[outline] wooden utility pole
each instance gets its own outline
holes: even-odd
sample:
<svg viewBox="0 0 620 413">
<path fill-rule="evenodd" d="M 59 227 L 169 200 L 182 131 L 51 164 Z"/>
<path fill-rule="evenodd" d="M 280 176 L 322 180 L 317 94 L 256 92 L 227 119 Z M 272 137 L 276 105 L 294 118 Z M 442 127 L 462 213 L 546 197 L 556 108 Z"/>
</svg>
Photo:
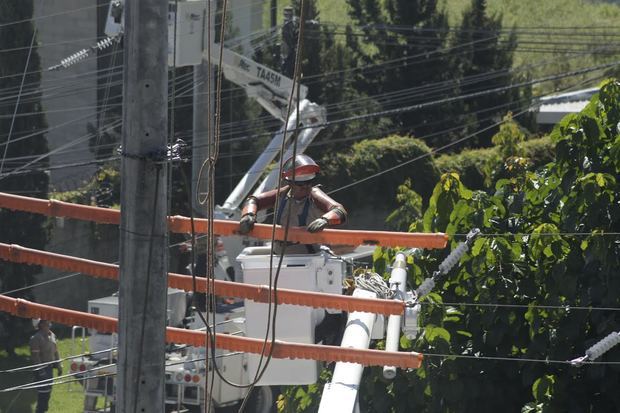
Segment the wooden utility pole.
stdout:
<svg viewBox="0 0 620 413">
<path fill-rule="evenodd" d="M 124 68 L 124 93 L 121 174 L 120 277 L 119 344 L 117 398 L 116 411 L 125 413 L 164 412 L 165 341 L 168 241 L 166 217 L 167 167 L 165 163 L 167 139 L 167 22 L 168 0 L 141 0 L 137 1 L 125 1 Z"/>
</svg>

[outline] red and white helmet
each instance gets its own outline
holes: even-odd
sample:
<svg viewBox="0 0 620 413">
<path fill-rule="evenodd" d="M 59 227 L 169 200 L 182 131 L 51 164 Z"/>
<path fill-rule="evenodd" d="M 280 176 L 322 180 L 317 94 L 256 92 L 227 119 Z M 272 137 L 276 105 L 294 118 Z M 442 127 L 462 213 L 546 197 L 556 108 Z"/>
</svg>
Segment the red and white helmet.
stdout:
<svg viewBox="0 0 620 413">
<path fill-rule="evenodd" d="M 320 171 L 320 168 L 313 159 L 308 156 L 300 153 L 293 158 L 289 158 L 283 165 L 282 175 L 284 179 L 290 182 L 301 183 L 308 182 L 314 180 Z"/>
</svg>

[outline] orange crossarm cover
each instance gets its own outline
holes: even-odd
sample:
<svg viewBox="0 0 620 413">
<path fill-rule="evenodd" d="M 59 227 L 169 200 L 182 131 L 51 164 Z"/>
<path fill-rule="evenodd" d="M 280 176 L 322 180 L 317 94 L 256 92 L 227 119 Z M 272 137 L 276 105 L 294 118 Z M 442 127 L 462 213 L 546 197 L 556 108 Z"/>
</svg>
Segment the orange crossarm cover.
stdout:
<svg viewBox="0 0 620 413">
<path fill-rule="evenodd" d="M 410 233 L 396 232 L 328 229 L 315 233 L 308 232 L 305 228 L 291 227 L 288 232 L 287 241 L 309 244 L 316 243 L 350 245 L 354 246 L 367 244 L 391 247 L 428 248 L 444 248 L 447 244 L 448 236 L 442 233 Z M 225 236 L 238 234 L 239 225 L 236 221 L 214 220 L 214 232 Z M 172 232 L 181 233 L 191 233 L 191 222 L 189 218 L 178 216 L 169 217 L 169 227 Z M 248 235 L 256 238 L 271 239 L 272 226 L 264 224 L 255 224 L 254 228 Z M 196 233 L 208 233 L 208 219 L 194 219 Z M 276 225 L 275 240 L 284 240 L 284 228 Z"/>
<path fill-rule="evenodd" d="M 355 246 L 366 244 L 386 246 L 391 247 L 442 248 L 446 246 L 448 238 L 444 233 L 406 233 L 398 232 L 345 230 L 329 229 L 316 233 L 310 233 L 303 228 L 289 228 L 288 241 L 308 244 L 317 243 L 351 245 Z M 42 214 L 49 216 L 66 217 L 102 223 L 115 224 L 120 224 L 120 211 L 111 209 L 67 203 L 61 201 L 37 199 L 4 193 L 0 193 L 0 208 L 4 208 Z M 239 225 L 237 221 L 213 220 L 213 231 L 218 234 L 226 236 L 238 234 Z M 168 217 L 170 231 L 180 233 L 191 233 L 191 222 L 190 218 L 179 216 Z M 272 225 L 256 224 L 253 229 L 248 235 L 256 238 L 271 239 Z M 196 232 L 203 233 L 208 233 L 208 219 L 194 219 Z M 284 228 L 277 226 L 275 233 L 275 239 L 284 240 Z"/>
<path fill-rule="evenodd" d="M 268 341 L 265 352 L 273 346 L 273 357 L 284 359 L 309 359 L 330 362 L 348 362 L 357 363 L 367 366 L 397 366 L 401 368 L 419 368 L 423 358 L 421 354 L 413 352 L 391 352 L 368 349 L 364 350 L 313 344 L 290 343 L 279 341 L 274 342 Z M 0 295 L 0 310 L 24 318 L 40 318 L 67 325 L 78 325 L 109 333 L 118 331 L 118 319 L 35 303 L 20 299 Z M 263 340 L 216 333 L 216 347 L 232 351 L 240 351 L 249 353 L 260 354 L 263 348 Z M 206 341 L 206 332 L 168 327 L 166 331 L 166 341 L 174 343 L 205 347 Z"/>
<path fill-rule="evenodd" d="M 286 304 L 307 306 L 317 308 L 326 308 L 337 309 L 349 312 L 360 311 L 381 314 L 403 314 L 405 305 L 401 300 L 369 299 L 316 292 L 302 291 L 278 288 L 277 299 L 278 304 Z M 0 259 L 12 262 L 39 265 L 66 271 L 80 272 L 102 278 L 119 280 L 119 269 L 118 265 L 100 262 L 21 247 L 17 245 L 0 243 Z M 258 302 L 269 302 L 270 291 L 269 286 L 245 284 L 218 280 L 214 280 L 214 293 L 219 296 L 238 297 L 252 300 Z M 168 286 L 189 291 L 193 291 L 193 281 L 191 276 L 168 273 Z M 206 278 L 197 277 L 196 287 L 198 292 L 207 292 L 207 285 Z M 272 288 L 271 293 L 272 302 L 275 294 Z"/>
<path fill-rule="evenodd" d="M 69 203 L 61 201 L 33 198 L 4 193 L 0 193 L 0 208 L 36 213 L 48 216 L 61 217 L 67 217 L 81 220 L 92 221 L 99 223 L 116 224 L 120 224 L 120 212 L 117 210 L 92 206 Z"/>
</svg>

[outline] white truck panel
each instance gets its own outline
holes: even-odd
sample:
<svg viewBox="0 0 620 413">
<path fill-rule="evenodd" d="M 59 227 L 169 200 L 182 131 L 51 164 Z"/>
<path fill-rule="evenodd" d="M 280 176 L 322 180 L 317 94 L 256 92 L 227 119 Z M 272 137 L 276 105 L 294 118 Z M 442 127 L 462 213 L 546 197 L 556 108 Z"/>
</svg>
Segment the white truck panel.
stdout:
<svg viewBox="0 0 620 413">
<path fill-rule="evenodd" d="M 320 291 L 341 294 L 344 274 L 344 265 L 341 260 L 335 259 L 324 253 L 313 255 L 290 255 L 284 257 L 279 276 L 278 287 L 309 291 Z M 322 309 L 315 309 L 308 307 L 288 305 L 279 305 L 277 310 L 276 329 L 276 339 L 290 342 L 315 343 L 315 328 L 323 319 L 326 312 Z M 272 359 L 265 373 L 259 383 L 261 385 L 286 385 L 315 383 L 318 379 L 319 363 L 311 360 L 290 360 Z M 243 272 L 244 284 L 269 285 L 269 261 L 268 249 L 264 247 L 251 247 L 244 250 L 237 259 L 240 261 Z M 247 337 L 265 338 L 268 315 L 268 305 L 246 299 L 245 304 Z M 258 368 L 259 355 L 248 355 L 248 374 L 252 379 Z M 273 263 L 277 263 L 279 258 L 275 257 Z M 275 278 L 275 268 L 272 274 Z"/>
</svg>

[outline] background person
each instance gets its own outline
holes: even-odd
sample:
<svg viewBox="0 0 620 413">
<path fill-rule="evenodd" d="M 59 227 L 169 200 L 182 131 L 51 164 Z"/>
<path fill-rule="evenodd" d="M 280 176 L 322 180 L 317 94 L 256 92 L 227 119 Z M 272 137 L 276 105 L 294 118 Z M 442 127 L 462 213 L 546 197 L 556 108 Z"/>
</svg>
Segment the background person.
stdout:
<svg viewBox="0 0 620 413">
<path fill-rule="evenodd" d="M 39 329 L 30 339 L 30 350 L 32 363 L 36 364 L 52 362 L 60 359 L 57 344 L 57 340 L 55 335 L 50 329 L 50 322 L 46 320 L 33 319 L 33 325 Z M 51 396 L 52 386 L 50 381 L 50 385 L 37 388 L 38 395 L 35 413 L 42 413 L 48 411 L 49 401 Z M 35 370 L 35 380 L 39 381 L 53 378 L 53 370 L 54 366 L 58 370 L 58 374 L 62 376 L 62 368 L 60 362 L 50 363 Z"/>
</svg>

